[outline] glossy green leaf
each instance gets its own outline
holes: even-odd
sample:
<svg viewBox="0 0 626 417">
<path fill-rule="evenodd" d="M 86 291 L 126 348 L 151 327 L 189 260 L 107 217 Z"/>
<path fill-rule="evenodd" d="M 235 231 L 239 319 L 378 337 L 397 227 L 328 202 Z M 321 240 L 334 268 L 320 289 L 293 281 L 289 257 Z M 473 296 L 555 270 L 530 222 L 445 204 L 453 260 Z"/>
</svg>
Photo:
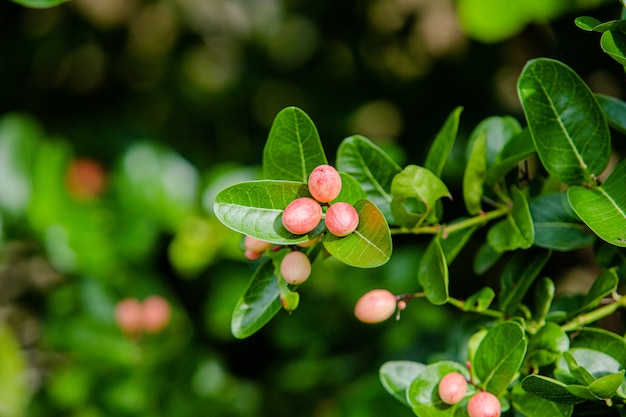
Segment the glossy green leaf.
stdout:
<svg viewBox="0 0 626 417">
<path fill-rule="evenodd" d="M 468 160 L 475 141 L 483 135 L 486 135 L 486 165 L 488 168 L 495 164 L 498 159 L 498 156 L 512 140 L 520 134 L 522 130 L 518 121 L 514 118 L 510 116 L 491 116 L 481 121 L 473 130 L 468 141 Z"/>
<path fill-rule="evenodd" d="M 619 283 L 619 278 L 614 268 L 609 270 L 603 271 L 596 279 L 587 293 L 583 301 L 581 308 L 578 312 L 583 312 L 598 307 L 603 299 L 611 294 L 616 290 Z"/>
<path fill-rule="evenodd" d="M 457 135 L 460 119 L 460 115 L 463 109 L 462 107 L 456 107 L 450 114 L 437 134 L 433 142 L 429 148 L 423 166 L 437 176 L 441 175 L 451 152 Z"/>
<path fill-rule="evenodd" d="M 497 154 L 492 164 L 488 167 L 485 182 L 490 185 L 494 184 L 503 178 L 510 171 L 518 167 L 519 163 L 535 153 L 536 151 L 529 129 L 520 130 L 515 137 L 511 138 Z"/>
<path fill-rule="evenodd" d="M 593 31 L 595 27 L 599 26 L 602 22 L 599 20 L 593 17 L 589 16 L 580 16 L 576 18 L 575 17 L 575 22 L 576 26 L 584 30 L 591 31 Z"/>
<path fill-rule="evenodd" d="M 607 330 L 596 328 L 585 328 L 578 331 L 572 343 L 572 347 L 594 350 L 602 352 L 612 357 L 619 363 L 621 368 L 626 368 L 626 340 L 625 338 Z"/>
<path fill-rule="evenodd" d="M 11 0 L 14 2 L 23 6 L 40 9 L 53 7 L 66 2 L 67 0 Z"/>
<path fill-rule="evenodd" d="M 543 277 L 536 282 L 534 293 L 534 297 L 533 316 L 534 320 L 540 322 L 544 321 L 550 310 L 556 291 L 555 283 L 550 279 L 546 277 Z"/>
<path fill-rule="evenodd" d="M 512 187 L 512 195 L 513 205 L 511 211 L 506 218 L 494 224 L 489 230 L 487 236 L 487 240 L 490 246 L 496 250 L 501 252 L 513 250 L 521 248 L 526 250 L 533 244 L 535 236 L 533 221 L 525 194 L 516 187 Z"/>
<path fill-rule="evenodd" d="M 623 32 L 626 31 L 626 20 L 615 20 L 604 22 L 604 23 L 597 19 L 593 17 L 586 16 L 582 16 L 575 19 L 575 24 L 580 28 L 584 30 L 590 31 L 594 31 L 602 33 L 610 30 Z"/>
<path fill-rule="evenodd" d="M 297 107 L 287 107 L 279 112 L 275 118 L 269 133 L 263 153 L 263 173 L 265 178 L 269 179 L 307 182 L 310 172 L 319 165 L 328 163 L 316 128 L 309 116 Z"/>
<path fill-rule="evenodd" d="M 486 174 L 487 160 L 487 136 L 485 132 L 481 132 L 473 142 L 472 146 L 469 153 L 469 157 L 464 174 L 463 181 L 463 194 L 466 207 L 468 213 L 474 215 L 479 213 L 482 209 L 481 203 L 483 195 L 483 186 Z"/>
<path fill-rule="evenodd" d="M 381 210 L 389 224 L 395 224 L 391 208 L 393 198 L 391 194 L 391 185 L 395 176 L 401 172 L 401 168 L 382 150 L 366 138 L 358 135 L 345 138 L 340 145 L 337 152 L 337 169 L 347 173 L 357 180 L 369 198 Z"/>
<path fill-rule="evenodd" d="M 527 392 L 522 389 L 521 385 L 516 385 L 513 389 L 513 408 L 517 411 L 521 413 L 526 417 L 570 417 L 573 413 L 574 408 L 572 404 L 563 404 L 547 400 Z"/>
<path fill-rule="evenodd" d="M 569 369 L 570 374 L 577 380 L 578 384 L 585 386 L 587 386 L 597 379 L 588 371 L 583 367 L 579 365 L 576 359 L 571 352 L 564 352 L 562 356 L 563 359 L 566 363 Z"/>
<path fill-rule="evenodd" d="M 277 278 L 274 272 L 274 265 L 270 258 L 266 258 L 261 263 L 251 278 L 247 288 L 236 304 L 231 321 L 231 329 L 232 333 L 236 338 L 243 339 L 248 337 L 255 333 L 271 320 L 281 309 L 280 292 L 277 282 Z"/>
<path fill-rule="evenodd" d="M 568 201 L 566 192 L 548 194 L 542 195 L 530 201 L 529 206 L 535 232 L 534 245 L 545 248 L 563 251 L 567 251 L 587 246 L 595 241 L 595 237 L 583 223 L 573 210 Z"/>
<path fill-rule="evenodd" d="M 573 405 L 581 403 L 585 401 L 585 399 L 573 394 L 567 389 L 567 385 L 555 379 L 546 376 L 533 374 L 528 376 L 522 380 L 522 388 L 527 392 L 535 395 L 546 400 L 561 404 L 571 404 Z"/>
<path fill-rule="evenodd" d="M 607 399 L 612 397 L 616 393 L 617 389 L 621 386 L 624 381 L 624 370 L 620 370 L 622 371 L 616 373 L 605 375 L 599 378 L 595 381 L 589 384 L 589 389 L 597 398 L 602 399 Z"/>
<path fill-rule="evenodd" d="M 619 162 L 606 180 L 601 186 L 590 188 L 575 186 L 568 188 L 567 195 L 569 202 L 576 213 L 594 233 L 607 242 L 620 247 L 626 247 L 626 186 L 626 159 Z"/>
<path fill-rule="evenodd" d="M 443 403 L 438 394 L 438 385 L 440 380 L 447 374 L 453 372 L 458 372 L 469 380 L 469 373 L 466 367 L 456 362 L 448 361 L 440 361 L 429 365 L 424 368 L 411 383 L 407 392 L 407 399 L 417 416 L 452 416 L 456 407 Z M 468 384 L 466 396 L 470 396 L 476 392 L 476 388 Z"/>
<path fill-rule="evenodd" d="M 503 253 L 494 249 L 493 247 L 486 242 L 484 242 L 479 248 L 474 258 L 473 265 L 473 270 L 477 275 L 481 275 L 489 269 L 502 257 Z"/>
<path fill-rule="evenodd" d="M 588 87 L 574 71 L 559 61 L 545 58 L 539 58 L 528 61 L 518 81 L 518 91 L 531 134 L 540 159 L 548 172 L 561 181 L 568 184 L 592 184 L 596 175 L 600 174 L 608 164 L 610 152 L 610 135 L 606 119 L 595 97 Z"/>
<path fill-rule="evenodd" d="M 623 66 L 626 66 L 626 33 L 610 30 L 603 33 L 601 39 L 601 46 L 604 52 L 606 53 L 617 62 Z"/>
<path fill-rule="evenodd" d="M 567 384 L 579 384 L 588 385 L 591 381 L 590 375 L 594 380 L 605 375 L 619 372 L 622 369 L 620 363 L 614 358 L 606 353 L 598 350 L 576 346 L 572 342 L 572 346 L 556 364 L 554 371 L 554 376 L 559 380 Z"/>
<path fill-rule="evenodd" d="M 449 297 L 448 288 L 449 279 L 447 263 L 441 246 L 440 237 L 437 236 L 433 238 L 424 252 L 418 268 L 418 281 L 423 288 L 427 299 L 433 304 L 438 305 L 446 303 Z"/>
<path fill-rule="evenodd" d="M 526 353 L 527 341 L 524 331 L 518 323 L 510 321 L 497 324 L 490 329 L 482 340 L 476 352 L 473 364 L 473 368 L 482 388 L 497 395 L 503 393 L 515 377 Z"/>
<path fill-rule="evenodd" d="M 401 402 L 406 405 L 409 405 L 407 398 L 407 390 L 411 383 L 426 366 L 426 365 L 420 363 L 408 361 L 390 361 L 385 363 L 380 367 L 379 376 L 381 383 L 388 393 Z"/>
<path fill-rule="evenodd" d="M 500 309 L 508 315 L 514 315 L 528 291 L 550 257 L 551 252 L 547 250 L 538 248 L 533 248 L 528 250 L 516 252 L 506 264 L 502 273 L 501 280 L 501 291 L 499 303 Z"/>
<path fill-rule="evenodd" d="M 596 98 L 604 113 L 610 126 L 614 129 L 623 134 L 626 134 L 626 102 L 617 98 L 600 94 L 596 94 Z"/>
<path fill-rule="evenodd" d="M 390 231 L 384 215 L 371 201 L 364 199 L 357 202 L 354 206 L 359 216 L 359 223 L 356 230 L 348 236 L 342 237 L 335 236 L 330 233 L 326 233 L 323 238 L 324 247 L 332 255 L 348 265 L 365 268 L 371 268 L 381 266 L 389 260 L 392 252 L 392 243 Z"/>
<path fill-rule="evenodd" d="M 441 235 L 440 242 L 447 264 L 450 265 L 456 257 L 469 241 L 473 234 L 478 228 L 478 226 L 473 226 L 449 234 L 445 236 Z M 454 225 L 455 223 L 463 220 L 463 218 L 457 218 L 448 225 Z"/>
<path fill-rule="evenodd" d="M 525 360 L 530 365 L 537 368 L 551 364 L 557 361 L 563 352 L 569 349 L 570 343 L 568 335 L 562 330 L 558 324 L 551 322 L 547 322 L 542 328 L 530 337 L 528 348 L 528 352 Z"/>
<path fill-rule="evenodd" d="M 340 193 L 335 200 L 332 201 L 332 203 L 339 202 L 347 202 L 351 204 L 355 204 L 359 200 L 367 198 L 367 195 L 358 182 L 350 175 L 344 172 L 340 172 L 340 176 L 342 181 L 342 187 Z"/>
<path fill-rule="evenodd" d="M 391 185 L 391 193 L 393 197 L 391 208 L 396 220 L 401 226 L 410 228 L 421 222 L 425 219 L 436 221 L 435 203 L 445 196 L 451 198 L 450 193 L 444 183 L 434 174 L 428 169 L 415 165 L 408 165 L 398 174 L 394 178 Z M 410 203 L 415 203 L 411 209 L 406 206 Z"/>
<path fill-rule="evenodd" d="M 0 356 L 2 359 L 0 363 L 0 415 L 10 417 L 20 417 L 25 415 L 25 411 L 30 397 L 27 375 L 27 363 L 18 341 L 10 328 L 3 323 L 0 327 Z"/>
<path fill-rule="evenodd" d="M 291 244 L 308 241 L 322 233 L 325 225 L 320 221 L 320 226 L 307 235 L 295 235 L 286 230 L 282 224 L 282 213 L 285 207 L 293 200 L 300 197 L 310 197 L 307 185 L 299 182 L 262 180 L 238 183 L 224 189 L 215 197 L 214 212 L 217 218 L 228 227 L 242 234 L 252 236 L 258 239 L 276 244 Z"/>
<path fill-rule="evenodd" d="M 470 310 L 479 312 L 488 309 L 492 302 L 495 297 L 495 293 L 492 288 L 488 287 L 484 287 L 477 291 L 468 297 L 463 303 L 462 308 L 465 312 Z"/>
</svg>

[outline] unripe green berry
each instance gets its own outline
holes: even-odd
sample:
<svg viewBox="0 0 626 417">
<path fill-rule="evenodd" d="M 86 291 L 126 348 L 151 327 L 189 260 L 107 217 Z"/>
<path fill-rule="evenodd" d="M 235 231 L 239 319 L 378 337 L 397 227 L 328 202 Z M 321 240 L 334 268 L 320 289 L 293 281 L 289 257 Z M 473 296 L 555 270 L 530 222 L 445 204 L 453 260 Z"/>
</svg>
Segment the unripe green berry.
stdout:
<svg viewBox="0 0 626 417">
<path fill-rule="evenodd" d="M 395 311 L 397 301 L 394 295 L 389 291 L 382 289 L 375 289 L 368 292 L 361 297 L 356 304 L 354 312 L 356 318 L 362 322 L 372 324 L 384 321 L 391 317 Z"/>
<path fill-rule="evenodd" d="M 307 197 L 302 197 L 296 199 L 289 204 L 285 209 L 282 216 L 282 224 L 291 233 L 298 235 L 306 234 L 315 229 L 320 222 L 322 217 L 322 209 L 319 203 L 314 199 Z"/>
<path fill-rule="evenodd" d="M 244 248 L 253 252 L 261 253 L 268 249 L 272 244 L 258 239 L 251 236 L 245 236 L 244 241 Z"/>
<path fill-rule="evenodd" d="M 292 251 L 285 256 L 281 262 L 280 269 L 282 277 L 287 283 L 297 285 L 301 284 L 307 280 L 311 272 L 311 264 L 309 259 L 303 252 L 297 251 Z"/>
<path fill-rule="evenodd" d="M 357 211 L 351 204 L 344 202 L 337 202 L 329 207 L 326 213 L 325 220 L 326 227 L 331 234 L 340 237 L 346 236 L 355 231 L 359 222 L 359 217 Z"/>
<path fill-rule="evenodd" d="M 499 400 L 495 395 L 485 391 L 481 391 L 473 396 L 468 403 L 467 410 L 469 417 L 499 417 L 501 413 L 501 406 Z"/>
<path fill-rule="evenodd" d="M 329 165 L 319 165 L 310 173 L 308 180 L 308 187 L 311 194 L 317 201 L 325 203 L 334 200 L 340 193 L 342 185 L 341 178 L 337 170 L 333 167 Z"/>
<path fill-rule="evenodd" d="M 457 372 L 453 372 L 444 376 L 439 383 L 438 388 L 438 392 L 439 396 L 443 402 L 450 405 L 458 403 L 464 398 L 467 388 L 467 382 L 464 376 Z"/>
</svg>

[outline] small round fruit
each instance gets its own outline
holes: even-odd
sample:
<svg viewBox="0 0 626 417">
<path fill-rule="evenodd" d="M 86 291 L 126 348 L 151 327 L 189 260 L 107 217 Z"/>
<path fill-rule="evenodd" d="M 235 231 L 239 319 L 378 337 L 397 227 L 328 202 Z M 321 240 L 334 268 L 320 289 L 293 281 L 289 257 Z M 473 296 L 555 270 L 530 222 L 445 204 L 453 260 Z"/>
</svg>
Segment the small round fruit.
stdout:
<svg viewBox="0 0 626 417">
<path fill-rule="evenodd" d="M 386 320 L 394 314 L 396 307 L 397 301 L 394 295 L 387 290 L 381 289 L 375 289 L 368 292 L 361 297 L 356 304 L 354 312 L 356 318 L 362 322 L 371 324 L 381 322 Z"/>
<path fill-rule="evenodd" d="M 78 158 L 70 163 L 67 170 L 65 179 L 67 189 L 72 196 L 81 200 L 90 200 L 95 198 L 99 195 L 103 193 L 106 183 L 106 174 L 102 165 L 97 161 L 87 158 Z"/>
<path fill-rule="evenodd" d="M 303 253 L 299 251 L 292 251 L 285 256 L 282 261 L 280 267 L 281 274 L 287 283 L 297 285 L 301 284 L 307 280 L 311 272 L 311 264 L 309 258 Z"/>
<path fill-rule="evenodd" d="M 130 334 L 137 333 L 143 329 L 143 308 L 141 303 L 139 300 L 132 298 L 125 298 L 117 303 L 115 310 L 115 319 L 122 331 Z"/>
<path fill-rule="evenodd" d="M 451 405 L 458 403 L 464 398 L 467 388 L 467 382 L 464 376 L 457 372 L 453 372 L 444 376 L 439 383 L 438 388 L 438 392 L 441 399 L 444 403 Z"/>
<path fill-rule="evenodd" d="M 244 239 L 244 245 L 245 249 L 251 250 L 259 253 L 263 252 L 269 248 L 272 244 L 253 237 L 246 235 Z"/>
<path fill-rule="evenodd" d="M 285 209 L 282 216 L 282 224 L 291 233 L 298 235 L 306 234 L 315 229 L 320 222 L 322 217 L 322 209 L 319 203 L 314 199 L 307 197 L 302 197 L 296 199 L 289 204 Z"/>
<path fill-rule="evenodd" d="M 467 410 L 469 417 L 499 417 L 501 413 L 501 406 L 497 397 L 489 392 L 482 391 L 474 395 L 469 401 L 467 406 Z"/>
<path fill-rule="evenodd" d="M 310 173 L 308 180 L 308 187 L 311 194 L 317 201 L 325 203 L 332 201 L 338 196 L 341 190 L 342 186 L 341 178 L 337 170 L 333 167 L 329 165 L 319 165 Z"/>
<path fill-rule="evenodd" d="M 171 311 L 169 303 L 163 297 L 154 295 L 145 299 L 143 303 L 143 327 L 146 332 L 152 333 L 156 333 L 164 329 L 170 321 L 171 315 Z"/>
<path fill-rule="evenodd" d="M 244 253 L 244 256 L 249 260 L 256 260 L 260 258 L 262 256 L 262 252 L 256 252 L 249 249 L 246 249 Z"/>
<path fill-rule="evenodd" d="M 344 202 L 337 202 L 329 207 L 326 213 L 325 220 L 326 227 L 331 234 L 340 237 L 346 236 L 355 231 L 359 222 L 359 217 L 357 211 L 351 204 Z"/>
</svg>

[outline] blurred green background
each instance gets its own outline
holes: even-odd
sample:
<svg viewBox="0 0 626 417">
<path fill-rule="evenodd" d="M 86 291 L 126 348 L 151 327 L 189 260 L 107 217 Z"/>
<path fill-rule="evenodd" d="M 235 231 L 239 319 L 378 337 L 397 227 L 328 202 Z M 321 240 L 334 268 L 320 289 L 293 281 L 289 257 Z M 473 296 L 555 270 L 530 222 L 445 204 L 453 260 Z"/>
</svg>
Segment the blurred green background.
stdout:
<svg viewBox="0 0 626 417">
<path fill-rule="evenodd" d="M 516 78 L 527 60 L 541 55 L 559 59 L 577 71 L 595 92 L 624 97 L 623 72 L 599 49 L 599 37 L 576 28 L 572 19 L 586 13 L 602 20 L 619 19 L 622 7 L 618 1 L 456 0 L 281 1 L 277 0 L 75 0 L 50 8 L 35 9 L 0 0 L 0 416 L 143 416 L 366 417 L 413 414 L 385 392 L 378 380 L 378 367 L 388 359 L 426 360 L 462 357 L 464 342 L 480 323 L 449 309 L 414 300 L 399 320 L 376 326 L 360 325 L 351 314 L 357 297 L 371 288 L 384 287 L 398 294 L 416 289 L 416 270 L 425 241 L 418 238 L 398 238 L 391 262 L 375 270 L 357 270 L 329 260 L 315 264 L 313 278 L 301 289 L 301 306 L 291 315 L 281 313 L 260 332 L 247 340 L 235 340 L 230 333 L 230 314 L 256 265 L 242 257 L 241 237 L 221 226 L 211 214 L 214 195 L 227 184 L 258 177 L 263 146 L 275 114 L 289 104 L 302 108 L 315 122 L 331 162 L 338 143 L 347 135 L 362 134 L 386 149 L 401 163 L 422 163 L 424 150 L 451 110 L 463 105 L 459 150 L 447 165 L 444 179 L 458 196 L 463 139 L 480 120 L 492 115 L 510 114 L 523 121 L 516 93 Z M 170 324 L 160 333 L 128 338 L 115 324 L 115 303 L 128 296 L 143 299 L 156 293 L 166 298 L 174 310 Z M 472 246 L 451 267 L 451 288 L 461 297 L 484 284 L 471 274 Z"/>
</svg>

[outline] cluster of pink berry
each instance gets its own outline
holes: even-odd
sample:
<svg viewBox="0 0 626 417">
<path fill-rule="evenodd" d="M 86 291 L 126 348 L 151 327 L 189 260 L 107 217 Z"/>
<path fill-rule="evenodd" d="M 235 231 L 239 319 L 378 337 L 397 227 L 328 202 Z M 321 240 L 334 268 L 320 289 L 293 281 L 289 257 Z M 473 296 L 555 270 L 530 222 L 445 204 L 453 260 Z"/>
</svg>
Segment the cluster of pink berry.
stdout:
<svg viewBox="0 0 626 417">
<path fill-rule="evenodd" d="M 459 403 L 465 396 L 467 389 L 467 381 L 464 376 L 457 372 L 451 372 L 443 377 L 438 385 L 438 392 L 439 396 L 444 403 L 451 405 Z M 469 417 L 499 417 L 501 413 L 501 406 L 497 397 L 492 393 L 485 391 L 480 391 L 471 397 L 467 405 L 467 410 Z"/>
<path fill-rule="evenodd" d="M 160 296 L 154 295 L 146 298 L 143 302 L 134 298 L 125 298 L 118 302 L 115 308 L 115 319 L 119 326 L 126 334 L 133 335 L 137 335 L 142 332 L 151 333 L 158 333 L 166 327 L 170 320 L 171 316 L 171 311 L 169 302 Z"/>
<path fill-rule="evenodd" d="M 359 222 L 359 217 L 357 211 L 351 204 L 344 202 L 329 203 L 338 197 L 342 187 L 342 183 L 340 175 L 336 169 L 329 165 L 319 165 L 309 175 L 307 186 L 312 197 L 301 197 L 291 201 L 284 210 L 282 217 L 282 224 L 289 232 L 298 235 L 303 235 L 311 232 L 318 226 L 324 216 L 325 226 L 329 233 L 339 237 L 346 236 L 355 231 Z M 294 250 L 284 256 L 281 262 L 280 271 L 283 278 L 287 283 L 297 285 L 301 284 L 307 280 L 311 272 L 311 264 L 309 259 L 302 251 Z M 251 236 L 245 236 L 244 241 L 245 257 L 251 260 L 258 259 L 272 244 L 255 238 Z M 310 241 L 297 245 L 303 247 L 317 243 L 319 237 Z M 324 215 L 323 207 L 328 207 Z"/>
</svg>

